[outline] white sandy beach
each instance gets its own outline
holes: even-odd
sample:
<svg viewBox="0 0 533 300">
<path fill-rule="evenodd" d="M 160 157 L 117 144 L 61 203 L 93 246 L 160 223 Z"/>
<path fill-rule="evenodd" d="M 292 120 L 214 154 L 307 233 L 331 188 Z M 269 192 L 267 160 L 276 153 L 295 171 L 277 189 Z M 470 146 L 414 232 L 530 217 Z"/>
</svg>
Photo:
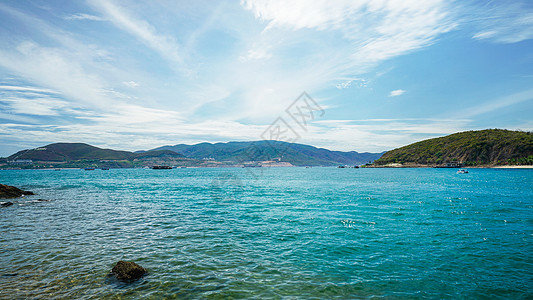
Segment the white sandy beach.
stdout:
<svg viewBox="0 0 533 300">
<path fill-rule="evenodd" d="M 533 169 L 533 165 L 521 165 L 517 166 L 495 166 L 491 168 L 502 168 L 519 169 Z"/>
</svg>

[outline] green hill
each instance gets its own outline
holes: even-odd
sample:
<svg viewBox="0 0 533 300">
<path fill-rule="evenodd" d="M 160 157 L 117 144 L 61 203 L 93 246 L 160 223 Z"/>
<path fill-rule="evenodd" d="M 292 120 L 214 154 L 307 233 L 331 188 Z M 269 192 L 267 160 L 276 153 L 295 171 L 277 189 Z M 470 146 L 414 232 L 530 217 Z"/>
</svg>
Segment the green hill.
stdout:
<svg viewBox="0 0 533 300">
<path fill-rule="evenodd" d="M 151 151 L 140 153 L 136 153 L 132 152 L 98 148 L 84 143 L 56 143 L 37 148 L 24 150 L 18 152 L 8 157 L 8 160 L 25 160 L 59 162 L 81 160 L 130 160 L 143 158 L 168 156 L 175 157 L 181 157 L 183 156 L 172 151 Z"/>
<path fill-rule="evenodd" d="M 428 165 L 443 166 L 449 163 L 461 163 L 466 166 L 497 165 L 529 165 L 533 164 L 533 132 L 514 131 L 498 129 L 489 129 L 487 130 L 460 132 L 443 137 L 426 140 L 409 145 L 386 152 L 381 158 L 375 161 L 375 165 L 380 166 L 395 163 L 407 165 Z"/>
<path fill-rule="evenodd" d="M 281 161 L 290 163 L 297 166 L 324 166 L 364 164 L 375 160 L 380 157 L 383 153 L 359 153 L 354 151 L 346 152 L 336 151 L 300 144 L 277 141 L 257 141 L 253 142 L 204 143 L 192 145 L 187 145 L 181 144 L 173 146 L 162 146 L 153 150 L 170 150 L 182 154 L 187 157 L 197 159 L 211 158 L 217 161 L 231 161 L 235 162 L 250 161 L 261 161 L 279 158 Z"/>
<path fill-rule="evenodd" d="M 106 168 L 117 168 L 140 167 L 165 164 L 172 165 L 189 166 L 197 164 L 197 160 L 185 158 L 183 155 L 168 150 L 150 151 L 139 153 L 98 148 L 84 143 L 55 143 L 46 146 L 30 149 L 20 151 L 10 156 L 4 161 L 0 161 L 0 168 L 81 168 L 85 167 Z"/>
<path fill-rule="evenodd" d="M 82 143 L 57 143 L 37 148 L 24 150 L 18 152 L 8 157 L 8 160 L 26 160 L 30 159 L 36 161 L 69 161 L 76 160 L 99 159 L 126 160 L 132 158 L 134 154 L 126 151 L 119 151 L 107 149 L 103 149 Z"/>
</svg>

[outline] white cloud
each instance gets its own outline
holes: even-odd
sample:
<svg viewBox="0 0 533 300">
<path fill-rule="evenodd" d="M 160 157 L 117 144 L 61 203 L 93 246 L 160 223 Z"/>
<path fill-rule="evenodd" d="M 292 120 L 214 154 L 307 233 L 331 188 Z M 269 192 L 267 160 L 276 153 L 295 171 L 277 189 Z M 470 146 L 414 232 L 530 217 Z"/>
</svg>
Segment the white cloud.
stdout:
<svg viewBox="0 0 533 300">
<path fill-rule="evenodd" d="M 136 107 L 126 107 L 125 111 L 103 115 L 96 115 L 83 119 L 89 122 L 65 125 L 38 125 L 0 124 L 0 135 L 10 136 L 21 144 L 32 143 L 35 147 L 58 141 L 80 141 L 102 147 L 131 151 L 143 149 L 149 149 L 165 145 L 181 143 L 196 143 L 208 141 L 258 140 L 260 134 L 266 126 L 251 126 L 229 121 L 214 121 L 186 122 L 175 117 L 173 112 L 163 112 Z"/>
<path fill-rule="evenodd" d="M 347 0 L 333 1 L 292 1 L 288 3 L 281 0 L 242 0 L 241 5 L 246 9 L 252 11 L 257 19 L 267 22 L 264 33 L 260 36 L 264 44 L 275 45 L 269 50 L 270 56 L 286 52 L 287 46 L 305 50 L 297 54 L 302 66 L 313 66 L 304 72 L 321 78 L 323 84 L 340 77 L 352 76 L 365 73 L 372 67 L 383 61 L 432 44 L 440 34 L 445 33 L 457 27 L 449 14 L 449 3 L 441 0 L 422 1 L 353 1 Z M 329 43 L 329 39 L 333 39 L 334 43 Z"/>
<path fill-rule="evenodd" d="M 14 122 L 29 123 L 37 123 L 37 121 L 35 118 L 24 116 L 14 114 L 10 113 L 5 113 L 0 110 L 0 119 L 14 121 Z"/>
<path fill-rule="evenodd" d="M 128 32 L 140 40 L 158 53 L 164 58 L 174 64 L 179 64 L 183 63 L 182 57 L 179 54 L 179 46 L 172 36 L 160 34 L 151 24 L 144 20 L 133 17 L 127 10 L 112 3 L 112 1 L 96 0 L 91 0 L 90 2 L 95 8 L 108 17 L 109 20 L 118 27 Z"/>
<path fill-rule="evenodd" d="M 131 88 L 134 88 L 139 86 L 139 83 L 138 83 L 134 81 L 128 81 L 126 82 L 127 81 L 123 82 L 124 85 Z"/>
<path fill-rule="evenodd" d="M 255 60 L 268 59 L 272 57 L 272 54 L 267 51 L 269 50 L 262 48 L 254 48 L 256 49 L 252 49 L 248 50 L 248 52 L 246 56 L 242 56 L 238 59 L 242 62 L 244 62 L 248 60 Z"/>
<path fill-rule="evenodd" d="M 51 94 L 58 94 L 58 92 L 50 89 L 46 89 L 42 88 L 25 86 L 15 86 L 1 85 L 0 88 L 0 92 L 6 91 L 23 92 L 25 93 L 30 92 L 40 93 Z"/>
<path fill-rule="evenodd" d="M 407 91 L 400 89 L 396 90 L 394 90 L 389 93 L 389 97 L 392 97 L 399 96 L 405 93 Z"/>
<path fill-rule="evenodd" d="M 76 13 L 78 14 L 73 14 L 65 17 L 66 20 L 81 20 L 100 21 L 104 21 L 105 19 L 101 17 L 93 15 L 91 15 L 83 13 Z"/>
<path fill-rule="evenodd" d="M 308 133 L 302 137 L 302 142 L 334 150 L 349 151 L 358 151 L 379 152 L 392 149 L 425 139 L 447 135 L 453 133 L 472 129 L 469 125 L 472 120 L 464 119 L 380 119 L 358 120 L 320 120 L 313 122 L 311 127 Z"/>
<path fill-rule="evenodd" d="M 353 1 L 337 1 L 333 2 L 324 0 L 313 1 L 312 3 L 308 1 L 293 1 L 289 2 L 280 0 L 243 0 L 241 3 L 245 9 L 253 11 L 256 18 L 269 22 L 267 28 L 278 26 L 286 26 L 294 29 L 311 28 L 323 29 L 330 26 L 338 26 L 341 22 L 367 3 L 364 1 L 356 3 Z"/>
<path fill-rule="evenodd" d="M 100 78 L 94 75 L 87 74 L 83 66 L 78 63 L 68 51 L 42 47 L 29 41 L 19 44 L 16 51 L 10 51 L 0 50 L 0 65 L 14 73 L 23 76 L 37 84 L 60 92 L 65 96 L 85 103 L 89 105 L 105 106 L 109 103 L 102 95 L 100 91 L 104 90 L 104 85 Z"/>
<path fill-rule="evenodd" d="M 50 98 L 21 98 L 7 97 L 9 98 L 4 98 L 0 101 L 8 104 L 12 112 L 19 114 L 25 114 L 46 116 L 59 115 L 59 110 L 68 106 L 67 102 L 56 99 Z"/>
<path fill-rule="evenodd" d="M 336 85 L 336 88 L 339 89 L 345 89 L 350 87 L 353 81 L 354 80 L 348 80 L 343 82 L 342 82 Z"/>
<path fill-rule="evenodd" d="M 491 2 L 481 9 L 472 8 L 473 16 L 467 16 L 464 18 L 471 18 L 474 23 L 479 29 L 473 36 L 474 39 L 481 40 L 486 40 L 497 43 L 516 43 L 533 38 L 533 9 L 521 1 L 513 2 Z"/>
</svg>

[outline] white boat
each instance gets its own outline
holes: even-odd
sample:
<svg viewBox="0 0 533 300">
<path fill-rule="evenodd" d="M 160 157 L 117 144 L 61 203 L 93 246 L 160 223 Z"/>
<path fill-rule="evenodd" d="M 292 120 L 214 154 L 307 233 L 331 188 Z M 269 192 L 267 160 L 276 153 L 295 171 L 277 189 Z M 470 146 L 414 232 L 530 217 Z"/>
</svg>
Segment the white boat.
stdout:
<svg viewBox="0 0 533 300">
<path fill-rule="evenodd" d="M 467 174 L 468 172 L 468 170 L 464 169 L 459 169 L 457 172 L 457 174 Z"/>
</svg>

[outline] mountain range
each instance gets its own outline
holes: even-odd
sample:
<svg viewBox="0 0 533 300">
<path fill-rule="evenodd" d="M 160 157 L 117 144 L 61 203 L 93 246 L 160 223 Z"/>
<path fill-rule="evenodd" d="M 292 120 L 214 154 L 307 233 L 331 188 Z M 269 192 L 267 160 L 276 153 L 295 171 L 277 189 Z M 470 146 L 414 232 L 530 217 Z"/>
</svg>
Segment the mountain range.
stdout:
<svg viewBox="0 0 533 300">
<path fill-rule="evenodd" d="M 104 149 L 81 143 L 56 143 L 37 148 L 20 151 L 6 158 L 0 158 L 0 168 L 100 167 L 117 168 L 162 165 L 203 167 L 256 166 L 324 166 L 347 165 L 365 165 L 373 162 L 373 167 L 392 166 L 417 167 L 461 165 L 468 166 L 523 165 L 533 165 L 533 132 L 514 131 L 499 129 L 484 130 L 461 132 L 438 138 L 421 141 L 383 153 L 366 153 L 334 151 L 302 144 L 270 141 L 212 143 L 201 143 L 193 145 L 178 144 L 173 146 L 163 146 L 147 151 L 132 152 Z"/>
<path fill-rule="evenodd" d="M 230 161 L 234 162 L 255 161 L 268 161 L 277 159 L 281 161 L 288 162 L 296 166 L 323 166 L 346 165 L 354 165 L 368 163 L 379 158 L 384 153 L 359 153 L 355 151 L 346 152 L 338 151 L 334 151 L 302 144 L 282 142 L 280 141 L 257 141 L 253 142 L 204 143 L 192 145 L 181 144 L 156 148 L 150 151 L 173 151 L 184 155 L 185 157 L 197 159 L 212 159 L 216 161 Z"/>
<path fill-rule="evenodd" d="M 82 143 L 56 143 L 32 149 L 23 150 L 0 160 L 0 167 L 46 168 L 53 167 L 110 167 L 115 168 L 151 166 L 156 165 L 193 166 L 208 167 L 244 165 L 248 163 L 269 161 L 281 164 L 299 166 L 318 166 L 353 165 L 371 162 L 380 157 L 383 153 L 367 153 L 332 151 L 307 145 L 274 141 L 258 141 L 254 142 L 202 143 L 193 145 L 164 146 L 152 150 L 132 152 L 100 148 Z"/>
</svg>

